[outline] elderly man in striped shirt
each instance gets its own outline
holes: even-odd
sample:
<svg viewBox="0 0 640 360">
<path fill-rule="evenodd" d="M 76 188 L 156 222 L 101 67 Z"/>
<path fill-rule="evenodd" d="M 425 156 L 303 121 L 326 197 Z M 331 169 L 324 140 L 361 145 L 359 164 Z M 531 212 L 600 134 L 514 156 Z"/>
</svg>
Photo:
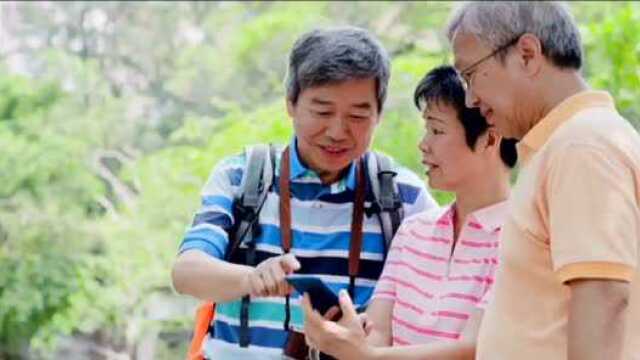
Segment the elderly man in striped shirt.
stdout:
<svg viewBox="0 0 640 360">
<path fill-rule="evenodd" d="M 302 331 L 303 319 L 299 293 L 291 293 L 284 276 L 294 271 L 316 275 L 337 292 L 348 287 L 351 281 L 348 271 L 354 201 L 359 190 L 368 189 L 369 179 L 358 176 L 356 164 L 374 156 L 368 150 L 376 127 L 380 121 L 389 77 L 389 61 L 385 50 L 366 31 L 350 27 L 315 31 L 305 34 L 296 42 L 290 55 L 287 89 L 287 110 L 293 121 L 295 135 L 285 150 L 276 153 L 274 186 L 269 192 L 259 217 L 260 235 L 255 239 L 257 266 L 224 261 L 234 220 L 232 208 L 238 198 L 247 161 L 244 155 L 234 156 L 224 160 L 215 168 L 203 190 L 202 199 L 203 208 L 184 238 L 173 271 L 174 286 L 180 292 L 202 299 L 217 301 L 216 315 L 203 349 L 206 357 L 214 359 L 281 359 L 288 335 L 286 323 L 295 330 Z M 354 279 L 354 302 L 360 305 L 368 303 L 383 266 L 385 245 L 378 220 L 374 217 L 365 217 L 362 223 L 363 233 L 358 275 Z M 405 217 L 436 206 L 422 180 L 406 169 L 395 165 L 396 181 Z M 283 231 L 281 197 L 289 200 L 291 247 L 283 250 L 282 235 Z M 241 298 L 251 295 L 248 323 L 248 343 L 242 344 Z M 366 191 L 365 204 L 371 204 L 371 193 Z M 280 196 L 286 187 L 291 196 Z"/>
</svg>

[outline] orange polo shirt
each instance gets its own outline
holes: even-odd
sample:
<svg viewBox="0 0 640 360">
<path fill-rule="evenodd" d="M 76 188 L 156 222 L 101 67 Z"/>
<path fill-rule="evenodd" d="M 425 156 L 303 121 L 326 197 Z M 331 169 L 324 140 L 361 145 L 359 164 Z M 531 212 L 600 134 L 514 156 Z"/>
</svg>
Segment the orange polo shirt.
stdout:
<svg viewBox="0 0 640 360">
<path fill-rule="evenodd" d="M 521 169 L 517 183 L 512 192 L 500 247 L 500 265 L 497 271 L 494 298 L 486 310 L 479 335 L 477 355 L 480 360 L 566 359 L 570 288 L 565 283 L 577 279 L 610 279 L 630 282 L 631 288 L 623 359 L 640 360 L 640 137 L 630 124 L 618 114 L 610 97 L 606 92 L 585 91 L 563 101 L 525 135 L 518 146 Z"/>
</svg>

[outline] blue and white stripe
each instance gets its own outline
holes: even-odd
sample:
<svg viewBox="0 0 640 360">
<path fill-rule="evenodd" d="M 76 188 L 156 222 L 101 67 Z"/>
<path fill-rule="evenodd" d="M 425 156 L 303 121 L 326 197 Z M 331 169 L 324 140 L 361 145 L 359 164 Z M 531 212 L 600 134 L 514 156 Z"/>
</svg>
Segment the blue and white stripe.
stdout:
<svg viewBox="0 0 640 360">
<path fill-rule="evenodd" d="M 302 266 L 299 272 L 318 275 L 333 291 L 348 288 L 348 257 L 355 182 L 355 168 L 353 164 L 345 177 L 332 185 L 323 185 L 317 175 L 302 164 L 296 151 L 291 151 L 291 164 L 292 252 L 299 260 Z M 228 232 L 234 222 L 232 210 L 233 201 L 238 197 L 246 164 L 245 154 L 227 158 L 216 166 L 202 192 L 202 207 L 196 214 L 192 225 L 186 233 L 179 252 L 197 249 L 219 259 L 224 259 L 229 238 Z M 251 349 L 282 348 L 286 339 L 286 333 L 283 328 L 285 312 L 284 298 L 256 298 L 251 301 L 250 314 Z M 379 222 L 375 216 L 369 218 L 365 216 L 363 227 L 364 236 L 359 276 L 356 280 L 355 302 L 357 306 L 367 304 L 382 270 L 384 246 Z M 256 256 L 260 260 L 282 254 L 279 223 L 279 194 L 277 176 L 272 191 L 268 195 L 259 218 L 262 232 L 258 239 Z M 436 206 L 421 180 L 413 172 L 397 166 L 397 181 L 406 217 Z M 218 304 L 211 338 L 206 347 L 210 349 L 221 343 L 238 343 L 239 301 Z M 291 326 L 302 329 L 302 314 L 299 304 L 299 293 L 291 297 Z M 365 206 L 373 199 L 369 191 Z M 275 168 L 279 169 L 280 157 L 278 153 Z M 291 149 L 296 149 L 295 138 L 291 144 Z"/>
</svg>

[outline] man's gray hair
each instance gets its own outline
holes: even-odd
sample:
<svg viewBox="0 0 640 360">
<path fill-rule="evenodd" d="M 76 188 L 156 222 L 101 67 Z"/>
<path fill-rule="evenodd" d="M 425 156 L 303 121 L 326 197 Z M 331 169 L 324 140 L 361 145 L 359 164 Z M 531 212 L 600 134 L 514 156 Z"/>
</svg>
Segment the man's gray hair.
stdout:
<svg viewBox="0 0 640 360">
<path fill-rule="evenodd" d="M 557 67 L 564 68 L 580 69 L 582 62 L 582 51 L 580 34 L 567 5 L 559 2 L 543 1 L 497 1 L 495 2 L 468 2 L 462 5 L 454 12 L 447 29 L 447 37 L 451 42 L 456 32 L 472 34 L 494 49 L 506 44 L 523 34 L 528 33 L 535 35 L 541 42 L 543 54 Z M 505 54 L 499 54 L 503 59 Z"/>
<path fill-rule="evenodd" d="M 289 64 L 286 83 L 287 97 L 292 103 L 296 103 L 301 92 L 305 89 L 312 87 L 342 82 L 347 80 L 372 78 L 376 80 L 376 91 L 378 110 L 381 111 L 387 94 L 387 90 L 390 74 L 390 63 L 388 54 L 379 42 L 368 31 L 354 27 L 339 27 L 335 28 L 313 30 L 302 35 L 295 43 L 289 57 Z"/>
</svg>

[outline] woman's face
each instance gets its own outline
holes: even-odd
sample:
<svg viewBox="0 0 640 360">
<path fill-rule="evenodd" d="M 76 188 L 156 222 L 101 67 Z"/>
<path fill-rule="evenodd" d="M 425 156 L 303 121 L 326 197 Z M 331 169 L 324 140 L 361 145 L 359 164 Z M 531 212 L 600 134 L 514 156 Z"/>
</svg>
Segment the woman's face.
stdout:
<svg viewBox="0 0 640 360">
<path fill-rule="evenodd" d="M 474 151 L 467 145 L 463 126 L 454 107 L 441 102 L 435 102 L 427 105 L 423 115 L 426 131 L 419 145 L 422 155 L 422 162 L 425 166 L 430 188 L 446 191 L 457 192 L 471 182 L 477 181 L 482 172 L 485 163 L 481 154 Z M 482 139 L 483 135 L 478 140 L 479 144 Z"/>
</svg>

